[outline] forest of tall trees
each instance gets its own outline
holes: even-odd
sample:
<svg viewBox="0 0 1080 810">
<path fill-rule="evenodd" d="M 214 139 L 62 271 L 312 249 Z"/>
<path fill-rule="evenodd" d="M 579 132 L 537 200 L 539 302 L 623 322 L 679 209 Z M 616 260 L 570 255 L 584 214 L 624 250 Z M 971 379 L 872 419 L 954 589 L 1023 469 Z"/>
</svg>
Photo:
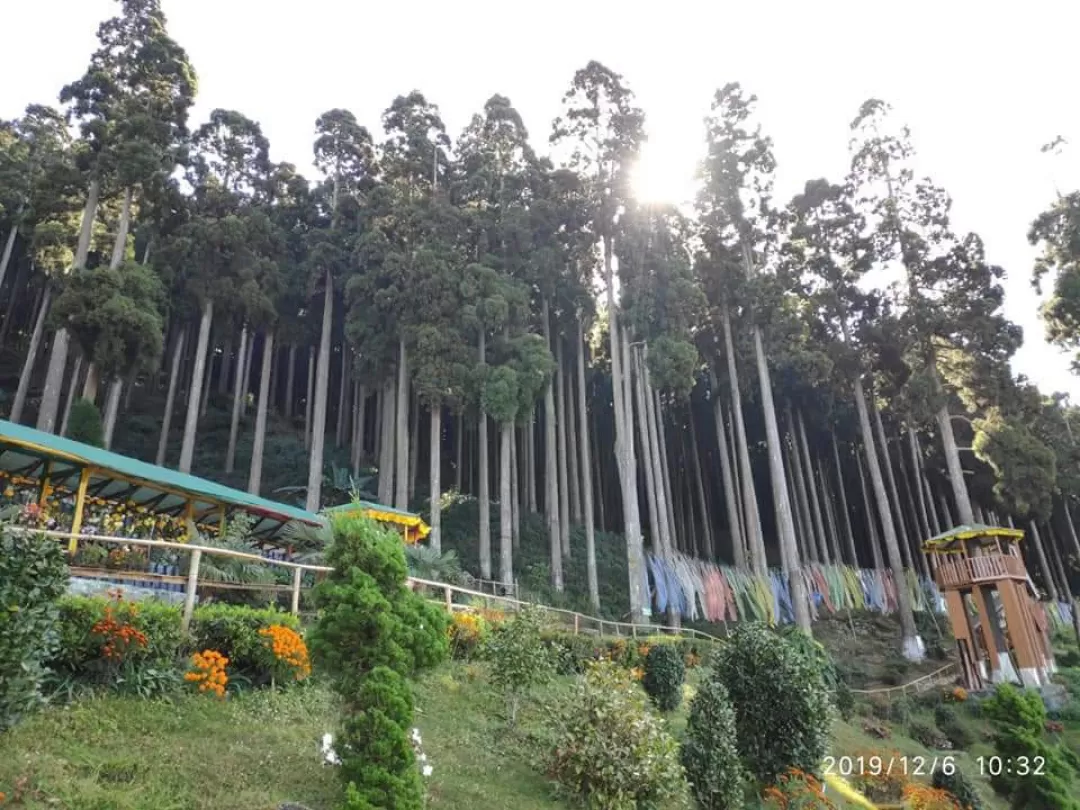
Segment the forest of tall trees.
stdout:
<svg viewBox="0 0 1080 810">
<path fill-rule="evenodd" d="M 547 520 L 552 588 L 563 588 L 565 559 L 585 555 L 591 602 L 599 604 L 594 532 L 618 532 L 626 542 L 631 614 L 648 610 L 646 554 L 714 560 L 760 574 L 818 563 L 928 574 L 920 541 L 958 524 L 1002 522 L 1027 530 L 1028 568 L 1050 600 L 1071 603 L 1080 551 L 1072 510 L 1080 493 L 1078 415 L 1065 396 L 1039 390 L 1009 367 L 1024 335 L 1002 315 L 1004 269 L 988 262 L 980 235 L 953 230 L 948 191 L 913 172 L 912 138 L 885 102 L 871 98 L 852 114 L 849 172 L 841 178 L 811 178 L 792 200 L 775 198 L 773 143 L 756 121 L 756 96 L 736 82 L 717 89 L 704 127 L 696 201 L 686 209 L 636 200 L 631 177 L 649 125 L 626 79 L 594 61 L 569 78 L 559 118 L 530 132 L 509 98 L 494 94 L 459 135 L 448 133 L 436 105 L 417 90 L 396 97 L 371 129 L 345 109 L 328 110 L 313 123 L 314 180 L 274 161 L 260 125 L 237 110 L 216 109 L 205 123 L 188 120 L 198 81 L 184 49 L 169 36 L 159 0 L 121 0 L 118 16 L 102 24 L 86 72 L 61 90 L 57 105 L 36 104 L 0 127 L 0 409 L 9 420 L 65 435 L 79 399 L 99 408 L 108 447 L 131 408 L 153 406 L 161 439 L 141 453 L 145 459 L 190 472 L 211 395 L 232 403 L 224 473 L 235 472 L 239 437 L 255 414 L 247 489 L 262 494 L 268 425 L 293 432 L 308 450 L 308 471 L 290 470 L 310 509 L 319 509 L 329 453 L 343 452 L 354 474 L 374 468 L 381 503 L 430 510 L 431 546 L 440 548 L 440 495 L 455 490 L 478 498 L 479 577 L 510 582 L 522 514 L 539 513 Z M 1032 281 L 1052 286 L 1043 315 L 1052 344 L 1080 350 L 1080 195 L 1079 191 L 1051 200 L 1029 230 L 1040 257 Z M 920 646 L 906 588 L 897 591 L 906 655 L 918 658 Z M 805 584 L 791 576 L 796 623 L 811 626 Z M 573 547 L 570 526 L 584 526 L 584 547 Z"/>
</svg>

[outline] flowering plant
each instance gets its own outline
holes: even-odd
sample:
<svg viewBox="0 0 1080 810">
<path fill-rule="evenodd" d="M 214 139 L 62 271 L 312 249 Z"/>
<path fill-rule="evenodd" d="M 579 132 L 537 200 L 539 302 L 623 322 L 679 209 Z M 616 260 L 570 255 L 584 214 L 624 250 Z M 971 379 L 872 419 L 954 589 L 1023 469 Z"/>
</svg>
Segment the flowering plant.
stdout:
<svg viewBox="0 0 1080 810">
<path fill-rule="evenodd" d="M 274 659 L 271 668 L 275 679 L 279 676 L 284 680 L 301 681 L 312 673 L 307 647 L 303 639 L 297 632 L 283 625 L 275 624 L 258 630 L 264 644 Z"/>
<path fill-rule="evenodd" d="M 110 591 L 111 603 L 105 607 L 104 617 L 93 625 L 91 634 L 101 639 L 101 654 L 108 663 L 121 665 L 132 651 L 146 648 L 148 641 L 146 636 L 131 622 L 138 616 L 138 606 L 132 603 L 125 604 L 118 592 Z M 122 608 L 126 615 L 118 617 L 118 611 Z"/>
<path fill-rule="evenodd" d="M 184 675 L 184 681 L 196 684 L 199 692 L 211 692 L 224 699 L 228 678 L 225 670 L 230 660 L 218 652 L 210 649 L 192 655 L 192 669 Z"/>
<path fill-rule="evenodd" d="M 945 695 L 945 699 L 950 702 L 965 702 L 968 698 L 968 694 L 965 688 L 961 686 L 957 686 Z"/>
<path fill-rule="evenodd" d="M 826 810 L 835 810 L 836 806 L 825 794 L 823 784 L 813 775 L 796 768 L 792 768 L 778 777 L 776 784 L 768 787 L 761 793 L 764 806 L 770 810 L 809 810 L 810 808 Z"/>
</svg>

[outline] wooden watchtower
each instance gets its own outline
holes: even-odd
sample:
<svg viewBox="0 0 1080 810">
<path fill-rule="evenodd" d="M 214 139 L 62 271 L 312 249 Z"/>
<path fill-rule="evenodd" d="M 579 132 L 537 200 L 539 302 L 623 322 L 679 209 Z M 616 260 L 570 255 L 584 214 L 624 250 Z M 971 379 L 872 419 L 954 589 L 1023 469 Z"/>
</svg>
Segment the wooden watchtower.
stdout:
<svg viewBox="0 0 1080 810">
<path fill-rule="evenodd" d="M 1018 544 L 1025 533 L 1016 529 L 975 525 L 958 527 L 925 542 L 924 549 L 929 557 L 937 585 L 944 595 L 960 659 L 961 670 L 968 690 L 980 690 L 991 684 L 1009 681 L 1033 688 L 1046 684 L 1055 668 L 1045 613 L 1037 603 L 1037 595 L 1027 571 Z"/>
</svg>

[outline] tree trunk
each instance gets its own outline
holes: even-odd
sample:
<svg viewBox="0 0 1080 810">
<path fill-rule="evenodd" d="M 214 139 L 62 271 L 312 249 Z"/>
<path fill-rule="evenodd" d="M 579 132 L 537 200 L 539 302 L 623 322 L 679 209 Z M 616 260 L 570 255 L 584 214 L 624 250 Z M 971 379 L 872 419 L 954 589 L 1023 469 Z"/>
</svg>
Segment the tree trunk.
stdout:
<svg viewBox="0 0 1080 810">
<path fill-rule="evenodd" d="M 588 415 L 585 385 L 585 359 L 583 327 L 579 316 L 578 322 L 577 351 L 577 412 L 579 424 L 578 436 L 582 478 L 582 488 L 583 522 L 585 527 L 587 582 L 590 604 L 595 615 L 600 612 L 600 604 L 596 560 L 592 470 L 591 466 Z M 527 437 L 531 439 L 532 433 L 531 428 L 527 433 Z"/>
<path fill-rule="evenodd" d="M 114 270 L 118 269 L 124 261 L 127 245 L 127 240 L 130 224 L 133 189 L 129 187 L 125 189 L 123 200 L 120 219 L 115 239 L 109 267 Z"/>
<path fill-rule="evenodd" d="M 601 531 L 607 531 L 605 508 L 605 498 L 606 494 L 605 487 L 604 467 L 599 448 L 599 416 L 595 416 L 594 422 L 590 431 L 590 449 L 595 467 L 595 474 L 593 475 L 595 500 L 597 508 L 597 524 Z"/>
<path fill-rule="evenodd" d="M 88 366 L 87 375 L 83 385 L 82 398 L 93 404 L 96 404 L 100 381 L 100 373 L 97 363 L 91 360 Z"/>
<path fill-rule="evenodd" d="M 558 478 L 560 543 L 564 557 L 571 558 L 570 537 L 569 484 L 568 478 L 569 468 L 567 440 L 566 391 L 562 335 L 554 337 L 556 364 L 556 419 L 558 462 L 557 467 Z"/>
<path fill-rule="evenodd" d="M 895 582 L 902 633 L 902 654 L 909 660 L 921 660 L 924 656 L 924 646 L 917 632 L 897 535 L 875 446 L 869 411 L 860 376 L 855 377 L 855 397 L 867 464 L 883 530 L 888 562 Z"/>
<path fill-rule="evenodd" d="M 896 485 L 888 443 L 879 411 L 871 398 L 871 409 L 876 431 L 876 437 L 880 447 L 881 465 L 884 469 L 887 491 L 892 505 L 894 518 L 898 531 L 898 539 L 904 568 L 912 568 L 912 562 L 909 550 L 908 531 Z"/>
<path fill-rule="evenodd" d="M 566 427 L 569 468 L 569 493 L 570 515 L 573 523 L 580 526 L 583 522 L 579 463 L 576 409 L 577 399 L 575 395 L 576 383 L 576 377 L 573 370 L 573 365 L 577 355 L 567 355 L 567 362 L 565 367 L 568 372 L 565 385 L 566 396 L 564 412 L 566 416 Z"/>
<path fill-rule="evenodd" d="M 343 342 L 341 348 L 341 362 L 338 404 L 336 418 L 335 445 L 339 450 L 345 442 L 347 426 L 346 418 L 349 403 L 348 388 L 351 384 L 351 376 L 349 372 L 349 349 Z"/>
<path fill-rule="evenodd" d="M 296 344 L 291 344 L 288 348 L 288 359 L 286 385 L 284 407 L 284 414 L 287 420 L 292 419 L 295 402 L 295 381 L 296 359 L 297 348 Z"/>
<path fill-rule="evenodd" d="M 1031 534 L 1032 546 L 1035 551 L 1040 570 L 1048 596 L 1054 602 L 1060 602 L 1060 597 L 1049 566 L 1039 530 L 1035 521 L 1031 520 L 1029 524 Z"/>
<path fill-rule="evenodd" d="M 477 423 L 478 435 L 478 463 L 479 551 L 481 578 L 490 580 L 492 576 L 491 542 L 490 531 L 490 492 L 488 433 L 487 415 L 481 402 Z M 479 361 L 482 368 L 486 366 L 486 336 L 483 326 L 479 331 Z"/>
<path fill-rule="evenodd" d="M 975 522 L 971 503 L 967 488 L 949 413 L 948 406 L 944 405 L 936 414 L 936 418 L 943 445 L 943 449 L 960 523 L 970 525 Z M 935 381 L 937 379 L 936 369 L 932 369 Z"/>
<path fill-rule="evenodd" d="M 235 456 L 241 411 L 241 399 L 245 395 L 243 387 L 245 374 L 242 365 L 235 376 L 234 394 L 233 398 L 230 429 L 225 466 L 225 474 L 231 474 L 235 468 Z M 249 335 L 248 327 L 243 325 L 241 332 L 238 356 L 241 362 L 246 358 Z"/>
<path fill-rule="evenodd" d="M 255 344 L 255 334 L 250 334 L 246 351 L 243 355 L 243 378 L 241 386 L 240 407 L 240 413 L 242 417 L 246 415 L 246 410 L 248 403 L 248 397 L 250 390 L 250 374 L 253 361 L 253 357 Z"/>
<path fill-rule="evenodd" d="M 730 450 L 730 463 L 732 470 L 732 479 L 736 496 L 736 509 L 743 539 L 744 557 L 749 560 L 750 550 L 747 544 L 748 540 L 747 517 L 743 502 L 737 495 L 743 491 L 737 452 L 737 442 L 734 425 L 734 418 L 726 418 L 726 433 L 727 443 Z M 723 410 L 721 401 L 721 410 Z"/>
<path fill-rule="evenodd" d="M 660 476 L 658 460 L 653 452 L 653 445 L 650 440 L 649 421 L 644 388 L 644 377 L 642 373 L 639 352 L 635 349 L 632 356 L 633 375 L 634 379 L 633 391 L 639 416 L 637 426 L 642 455 L 651 543 L 654 555 L 666 559 L 670 554 L 667 518 L 666 513 L 660 508 L 660 491 L 664 488 Z"/>
<path fill-rule="evenodd" d="M 715 373 L 710 365 L 709 371 L 712 395 L 712 400 L 718 445 L 727 519 L 732 546 L 733 562 L 736 568 L 741 570 L 746 568 L 746 554 L 742 532 L 739 508 L 724 422 L 724 416 Z"/>
<path fill-rule="evenodd" d="M 47 280 L 43 295 L 38 309 L 34 327 L 19 380 L 9 417 L 10 421 L 16 423 L 20 421 L 27 397 L 35 364 L 40 350 L 45 323 L 51 302 L 52 289 Z"/>
<path fill-rule="evenodd" d="M 456 419 L 455 442 L 456 457 L 455 462 L 455 489 L 458 493 L 462 493 L 463 481 L 463 460 L 465 439 L 464 416 L 463 412 L 458 412 Z"/>
<path fill-rule="evenodd" d="M 398 354 L 398 366 L 396 403 L 397 407 L 396 423 L 395 458 L 396 463 L 395 476 L 395 508 L 408 511 L 409 455 L 409 394 L 407 352 L 404 337 L 399 337 Z"/>
<path fill-rule="evenodd" d="M 557 458 L 554 388 L 554 379 L 549 379 L 544 390 L 545 464 L 545 510 L 549 535 L 551 576 L 552 584 L 556 591 L 561 593 L 564 589 L 563 566 L 563 556 L 559 518 Z M 545 297 L 542 313 L 546 346 L 551 347 L 551 334 L 549 305 Z"/>
<path fill-rule="evenodd" d="M 217 392 L 223 396 L 227 393 L 230 380 L 235 376 L 234 391 L 236 383 L 239 383 L 240 372 L 236 371 L 234 376 L 233 349 L 233 342 L 231 336 L 226 339 L 222 350 L 221 359 L 218 365 Z M 244 354 L 242 350 L 236 353 L 236 358 L 235 368 L 242 370 Z"/>
<path fill-rule="evenodd" d="M 103 421 L 103 446 L 106 450 L 110 449 L 118 413 L 123 384 L 120 380 L 113 380 L 110 384 L 106 401 L 106 406 Z"/>
<path fill-rule="evenodd" d="M 656 477 L 658 488 L 658 506 L 666 522 L 665 546 L 670 550 L 677 544 L 679 537 L 675 529 L 673 511 L 671 507 L 673 496 L 668 458 L 668 451 L 665 426 L 659 395 L 652 387 L 647 362 L 643 361 L 642 366 L 645 380 L 646 406 L 645 414 L 649 420 L 650 428 L 649 435 L 656 467 Z M 645 350 L 647 360 L 647 346 Z"/>
<path fill-rule="evenodd" d="M 858 561 L 851 521 L 850 511 L 846 494 L 846 489 L 835 432 L 831 438 L 833 458 L 836 469 L 839 496 L 844 528 L 845 541 L 851 565 L 858 567 Z"/>
<path fill-rule="evenodd" d="M 358 477 L 365 451 L 366 421 L 366 407 L 368 396 L 367 386 L 357 383 L 356 393 L 355 424 L 352 446 L 352 468 L 354 477 Z"/>
<path fill-rule="evenodd" d="M 411 398 L 412 402 L 411 424 L 410 433 L 408 489 L 408 502 L 412 502 L 415 496 L 419 462 L 420 432 L 420 417 L 422 405 L 418 397 L 414 394 Z"/>
<path fill-rule="evenodd" d="M 823 520 L 821 501 L 817 486 L 814 466 L 808 443 L 803 416 L 800 410 L 796 418 L 796 426 L 798 433 L 798 439 L 802 452 L 803 462 L 805 466 L 808 497 L 822 561 L 829 565 L 832 561 L 828 538 Z"/>
<path fill-rule="evenodd" d="M 926 499 L 922 484 L 923 479 L 921 454 L 915 430 L 909 425 L 907 430 L 912 466 L 912 483 L 911 488 L 915 490 L 919 517 L 922 530 L 926 539 L 939 533 L 934 531 L 929 518 Z"/>
<path fill-rule="evenodd" d="M 870 538 L 870 543 L 873 566 L 876 570 L 884 570 L 884 564 L 881 551 L 881 542 L 878 527 L 878 518 L 867 487 L 863 464 L 856 450 L 855 458 L 858 471 L 861 491 L 867 523 L 867 527 Z"/>
<path fill-rule="evenodd" d="M 530 411 L 526 432 L 526 439 L 527 445 L 526 460 L 526 481 L 527 503 L 528 509 L 531 514 L 536 514 L 538 510 L 537 483 L 537 476 L 536 429 L 536 405 Z"/>
<path fill-rule="evenodd" d="M 512 546 L 515 552 L 520 548 L 520 488 L 519 459 L 517 433 L 517 428 L 512 426 L 511 455 L 511 486 Z"/>
<path fill-rule="evenodd" d="M 207 412 L 210 395 L 214 353 L 215 355 L 215 343 L 211 338 L 208 342 L 208 356 L 205 364 L 204 377 L 202 384 L 202 394 L 199 409 L 199 418 L 204 417 Z M 222 362 L 224 363 L 226 355 L 224 353 Z"/>
<path fill-rule="evenodd" d="M 513 530 L 511 460 L 511 447 L 513 440 L 513 422 L 508 422 L 500 425 L 500 549 L 499 580 L 507 589 L 511 588 L 513 581 Z"/>
<path fill-rule="evenodd" d="M 247 491 L 251 494 L 258 496 L 260 492 L 266 434 L 267 413 L 271 397 L 270 380 L 273 354 L 274 334 L 268 330 L 264 336 L 264 342 L 261 368 L 259 398 L 257 406 L 255 430 Z"/>
<path fill-rule="evenodd" d="M 187 326 L 181 328 L 174 350 L 171 363 L 170 374 L 162 426 L 155 461 L 158 466 L 163 466 L 165 461 L 167 445 L 178 385 L 179 373 L 186 342 Z"/>
<path fill-rule="evenodd" d="M 817 482 L 822 501 L 822 505 L 826 526 L 826 532 L 830 540 L 830 547 L 832 562 L 838 565 L 842 565 L 844 561 L 840 545 L 839 533 L 835 513 L 833 496 L 831 490 L 831 484 L 826 473 L 824 465 L 819 461 L 817 468 Z"/>
<path fill-rule="evenodd" d="M 5 241 L 3 251 L 0 255 L 0 289 L 2 289 L 4 281 L 13 251 L 14 245 L 18 230 L 19 222 L 21 219 L 22 209 L 20 208 L 16 215 Z M 14 295 L 14 288 L 11 294 Z"/>
<path fill-rule="evenodd" d="M 54 335 L 37 422 L 37 429 L 52 434 L 55 430 L 67 359 L 69 340 L 69 334 L 65 328 L 59 328 Z M 100 181 L 95 175 L 89 185 L 86 203 L 84 208 L 72 274 L 84 271 L 88 256 L 93 226 L 97 211 L 100 192 Z M 45 302 L 48 303 L 50 299 L 46 297 Z"/>
<path fill-rule="evenodd" d="M 1068 530 L 1071 542 L 1076 553 L 1078 561 L 1080 561 L 1080 537 L 1078 537 L 1073 518 L 1070 511 L 1069 504 L 1067 495 L 1062 497 L 1062 509 L 1065 515 Z"/>
<path fill-rule="evenodd" d="M 725 302 L 722 307 L 722 324 L 724 336 L 727 370 L 732 399 L 732 414 L 736 435 L 740 477 L 742 485 L 742 496 L 745 519 L 745 536 L 750 555 L 752 571 L 759 576 L 764 576 L 767 570 L 767 562 L 758 504 L 750 460 L 748 443 L 742 409 L 741 393 L 733 343 L 730 313 Z"/>
<path fill-rule="evenodd" d="M 321 490 L 324 466 L 324 452 L 329 391 L 331 338 L 333 311 L 333 279 L 330 270 L 325 270 L 324 277 L 323 313 L 316 376 L 313 408 L 311 422 L 311 437 L 308 481 L 306 499 L 306 509 L 311 512 L 318 512 L 321 505 Z"/>
<path fill-rule="evenodd" d="M 430 410 L 430 418 L 429 429 L 430 434 L 429 473 L 430 501 L 429 507 L 431 528 L 428 538 L 429 546 L 437 553 L 441 553 L 441 459 L 442 437 L 442 406 L 438 403 L 432 403 Z"/>
<path fill-rule="evenodd" d="M 707 552 L 703 559 L 718 559 L 718 552 L 713 540 L 704 486 L 692 403 L 688 403 L 687 409 L 690 431 L 691 458 L 693 467 L 698 507 L 701 516 L 702 538 L 702 543 Z"/>
<path fill-rule="evenodd" d="M 305 406 L 305 449 L 309 451 L 311 447 L 314 401 L 314 386 L 316 359 L 315 347 L 309 347 L 307 369 L 307 380 Z"/>
<path fill-rule="evenodd" d="M 391 377 L 384 381 L 379 403 L 380 426 L 379 431 L 379 470 L 378 495 L 380 504 L 389 505 L 393 499 L 394 489 L 394 447 L 396 404 L 395 399 L 395 381 Z"/>
<path fill-rule="evenodd" d="M 59 435 L 66 436 L 67 432 L 72 408 L 79 382 L 83 358 L 81 353 L 76 359 L 70 379 Z"/>
<path fill-rule="evenodd" d="M 192 381 L 189 391 L 188 404 L 178 470 L 183 473 L 190 473 L 193 458 L 205 366 L 207 362 L 207 355 L 213 312 L 213 300 L 203 302 L 197 343 L 192 372 Z"/>
<path fill-rule="evenodd" d="M 797 522 L 799 534 L 803 539 L 803 546 L 810 561 L 820 562 L 819 552 L 820 544 L 815 534 L 810 509 L 804 466 L 802 462 L 799 442 L 791 409 L 787 407 L 786 412 L 787 430 L 790 440 L 787 463 L 792 471 L 791 478 L 795 495 L 796 510 L 793 515 L 793 520 Z"/>
</svg>

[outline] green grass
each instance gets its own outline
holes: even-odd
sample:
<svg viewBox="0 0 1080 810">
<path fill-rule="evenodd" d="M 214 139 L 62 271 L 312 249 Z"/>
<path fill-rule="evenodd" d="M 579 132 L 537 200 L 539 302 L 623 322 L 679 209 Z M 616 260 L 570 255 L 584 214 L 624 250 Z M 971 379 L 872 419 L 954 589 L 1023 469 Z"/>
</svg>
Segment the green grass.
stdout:
<svg viewBox="0 0 1080 810">
<path fill-rule="evenodd" d="M 170 700 L 148 701 L 118 696 L 83 699 L 66 708 L 53 706 L 0 738 L 0 790 L 13 797 L 17 783 L 25 786 L 20 807 L 35 809 L 101 810 L 275 810 L 282 801 L 299 802 L 315 810 L 337 810 L 342 792 L 335 770 L 322 764 L 317 745 L 322 734 L 335 728 L 337 713 L 332 695 L 318 682 L 290 691 L 249 693 L 220 702 L 204 696 L 180 695 Z M 484 666 L 452 663 L 425 677 L 416 687 L 417 725 L 422 732 L 424 749 L 433 766 L 428 807 L 443 810 L 510 808 L 517 810 L 565 810 L 571 806 L 560 800 L 543 774 L 543 763 L 552 746 L 548 708 L 573 687 L 573 679 L 561 678 L 541 690 L 522 710 L 516 730 L 507 728 L 503 700 L 488 683 Z M 934 723 L 931 709 L 916 704 L 907 723 L 887 722 L 892 738 L 880 741 L 864 731 L 864 716 L 834 724 L 832 756 L 854 756 L 872 751 L 885 756 L 894 751 L 910 758 L 955 755 L 958 769 L 977 777 L 975 755 L 991 752 L 984 740 L 985 725 L 964 707 L 960 714 L 978 741 L 966 752 L 933 752 L 906 735 L 909 722 Z M 692 670 L 683 705 L 666 719 L 676 738 L 685 732 L 686 708 L 701 670 Z M 980 780 L 989 810 L 1003 810 L 1007 806 Z"/>
</svg>

